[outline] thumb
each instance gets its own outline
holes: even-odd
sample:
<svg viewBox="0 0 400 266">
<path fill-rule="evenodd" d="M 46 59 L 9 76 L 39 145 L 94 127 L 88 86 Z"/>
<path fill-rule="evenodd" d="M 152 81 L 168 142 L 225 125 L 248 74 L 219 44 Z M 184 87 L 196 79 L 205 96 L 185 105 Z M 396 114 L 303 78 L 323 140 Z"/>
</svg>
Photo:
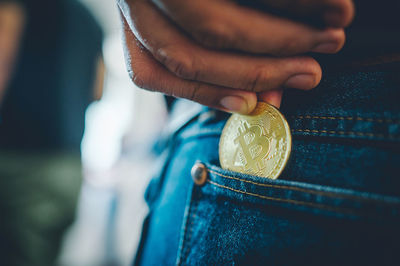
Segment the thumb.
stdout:
<svg viewBox="0 0 400 266">
<path fill-rule="evenodd" d="M 262 92 L 264 93 L 259 93 L 258 96 L 259 101 L 265 102 L 270 104 L 278 108 L 280 107 L 282 99 L 283 91 L 284 90 L 271 90 L 273 91 Z"/>
</svg>

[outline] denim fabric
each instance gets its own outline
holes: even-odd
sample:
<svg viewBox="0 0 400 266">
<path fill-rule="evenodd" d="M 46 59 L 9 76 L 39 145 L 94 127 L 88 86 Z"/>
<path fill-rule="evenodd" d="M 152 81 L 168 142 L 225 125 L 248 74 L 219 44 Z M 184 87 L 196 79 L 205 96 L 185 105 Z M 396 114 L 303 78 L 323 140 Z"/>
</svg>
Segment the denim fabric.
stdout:
<svg viewBox="0 0 400 266">
<path fill-rule="evenodd" d="M 400 259 L 398 240 L 400 236 L 399 220 L 400 216 L 400 79 L 397 71 L 339 73 L 324 78 L 320 86 L 311 92 L 286 91 L 281 110 L 288 120 L 293 136 L 293 146 L 290 160 L 285 170 L 277 181 L 233 172 L 221 169 L 219 165 L 218 150 L 219 137 L 229 115 L 201 107 L 198 112 L 178 128 L 167 143 L 164 167 L 159 176 L 152 181 L 147 194 L 150 209 L 150 213 L 145 223 L 142 239 L 136 260 L 137 265 L 365 265 L 399 265 Z M 206 183 L 201 186 L 195 184 L 191 177 L 191 167 L 199 161 L 205 164 L 208 175 Z"/>
</svg>

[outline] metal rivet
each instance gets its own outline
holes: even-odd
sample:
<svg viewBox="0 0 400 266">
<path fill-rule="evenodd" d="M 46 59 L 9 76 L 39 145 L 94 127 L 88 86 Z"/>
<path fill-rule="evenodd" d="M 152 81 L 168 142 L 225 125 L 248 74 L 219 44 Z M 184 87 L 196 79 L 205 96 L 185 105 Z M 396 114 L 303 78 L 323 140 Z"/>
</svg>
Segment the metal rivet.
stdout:
<svg viewBox="0 0 400 266">
<path fill-rule="evenodd" d="M 192 167 L 191 171 L 191 175 L 193 180 L 195 184 L 200 186 L 205 184 L 204 183 L 206 182 L 208 173 L 207 174 L 207 169 L 205 165 L 202 163 L 198 162 Z"/>
</svg>

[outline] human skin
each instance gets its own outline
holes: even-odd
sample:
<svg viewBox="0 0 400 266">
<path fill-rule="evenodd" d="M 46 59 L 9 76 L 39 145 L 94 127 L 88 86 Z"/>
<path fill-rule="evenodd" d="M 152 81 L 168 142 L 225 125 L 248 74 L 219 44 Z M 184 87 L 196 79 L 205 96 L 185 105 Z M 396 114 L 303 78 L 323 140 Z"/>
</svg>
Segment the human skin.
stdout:
<svg viewBox="0 0 400 266">
<path fill-rule="evenodd" d="M 2 100 L 9 81 L 11 77 L 18 51 L 20 41 L 25 21 L 25 14 L 23 8 L 19 4 L 10 2 L 4 2 L 0 4 L 0 105 Z"/>
<path fill-rule="evenodd" d="M 211 107 L 226 111 L 247 114 L 254 109 L 258 100 L 265 101 L 279 107 L 283 88 L 291 88 L 309 90 L 318 85 L 321 79 L 322 71 L 317 61 L 303 54 L 308 52 L 325 53 L 336 53 L 343 47 L 345 40 L 344 27 L 351 22 L 354 12 L 352 0 L 254 0 L 266 6 L 262 11 L 239 5 L 233 0 L 119 0 L 118 4 L 120 8 L 124 32 L 125 51 L 128 70 L 133 81 L 138 87 L 182 98 L 186 98 Z M 324 24 L 324 28 L 317 28 L 306 24 L 270 14 L 266 12 L 268 5 L 304 17 L 317 15 Z"/>
</svg>

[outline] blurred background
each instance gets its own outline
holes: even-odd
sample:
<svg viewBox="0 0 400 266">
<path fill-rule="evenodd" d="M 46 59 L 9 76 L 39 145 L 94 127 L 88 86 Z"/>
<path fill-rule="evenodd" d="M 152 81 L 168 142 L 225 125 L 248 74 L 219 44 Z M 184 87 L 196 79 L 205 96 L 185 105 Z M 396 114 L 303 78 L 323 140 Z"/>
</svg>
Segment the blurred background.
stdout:
<svg viewBox="0 0 400 266">
<path fill-rule="evenodd" d="M 142 196 L 152 174 L 156 151 L 154 144 L 168 115 L 162 95 L 137 89 L 130 81 L 125 68 L 121 38 L 119 14 L 114 0 L 2 0 L 0 5 L 0 252 L 1 265 L 55 265 L 72 266 L 131 265 L 139 239 L 142 222 L 147 210 Z"/>
</svg>

